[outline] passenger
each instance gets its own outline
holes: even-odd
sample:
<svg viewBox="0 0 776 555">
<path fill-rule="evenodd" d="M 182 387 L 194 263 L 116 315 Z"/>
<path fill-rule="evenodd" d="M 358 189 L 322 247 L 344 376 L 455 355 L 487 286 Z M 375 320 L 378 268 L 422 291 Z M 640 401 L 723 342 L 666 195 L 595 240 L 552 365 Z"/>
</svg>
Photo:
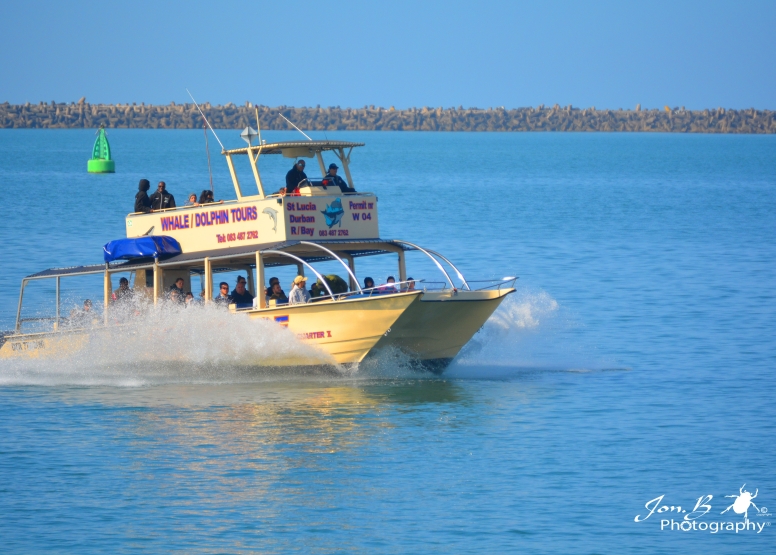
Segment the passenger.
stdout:
<svg viewBox="0 0 776 555">
<path fill-rule="evenodd" d="M 150 197 L 151 207 L 154 210 L 167 209 L 176 207 L 174 196 L 167 191 L 165 182 L 160 181 L 156 192 Z"/>
<path fill-rule="evenodd" d="M 185 298 L 183 289 L 184 283 L 184 279 L 180 277 L 176 279 L 174 284 L 170 286 L 169 292 L 169 296 L 170 300 L 183 304 L 185 302 Z"/>
<path fill-rule="evenodd" d="M 119 283 L 119 288 L 114 291 L 112 296 L 112 300 L 118 303 L 123 303 L 131 300 L 134 296 L 134 291 L 129 288 L 129 282 L 127 278 L 121 277 Z"/>
<path fill-rule="evenodd" d="M 136 194 L 135 201 L 134 212 L 139 213 L 152 213 L 151 202 L 147 193 L 150 188 L 150 182 L 146 179 L 141 179 L 138 186 L 138 193 Z"/>
<path fill-rule="evenodd" d="M 385 294 L 396 293 L 397 291 L 395 285 L 395 278 L 392 276 L 388 276 L 386 284 L 379 287 L 378 290 L 381 293 Z"/>
<path fill-rule="evenodd" d="M 279 283 L 279 279 L 276 277 L 270 277 L 269 282 L 269 287 L 265 288 L 265 292 L 266 300 L 268 301 L 270 296 L 272 295 L 272 289 L 275 283 Z"/>
<path fill-rule="evenodd" d="M 229 297 L 230 304 L 233 303 L 239 308 L 247 306 L 252 306 L 253 300 L 253 296 L 246 290 L 247 280 L 242 276 L 238 276 L 236 286 Z"/>
<path fill-rule="evenodd" d="M 195 207 L 199 206 L 199 202 L 198 204 L 197 199 L 196 193 L 191 193 L 188 198 L 188 200 L 185 204 L 184 206 L 189 207 Z"/>
<path fill-rule="evenodd" d="M 335 163 L 329 165 L 327 174 L 322 182 L 326 186 L 335 186 L 339 187 L 342 193 L 356 193 L 355 189 L 348 186 L 348 185 L 341 177 L 337 175 L 338 167 Z"/>
<path fill-rule="evenodd" d="M 226 307 L 230 304 L 229 297 L 229 287 L 227 282 L 220 282 L 219 287 L 219 293 L 214 299 L 214 304 Z"/>
<path fill-rule="evenodd" d="M 416 286 L 414 279 L 410 276 L 407 280 L 407 284 L 406 291 L 408 292 L 412 292 L 416 291 L 415 285 Z"/>
<path fill-rule="evenodd" d="M 308 179 L 304 171 L 305 165 L 304 160 L 298 160 L 296 164 L 292 168 L 286 175 L 286 194 L 289 195 L 296 193 L 299 184 L 303 181 Z"/>
<path fill-rule="evenodd" d="M 67 325 L 71 327 L 84 327 L 91 326 L 95 316 L 92 310 L 92 301 L 88 299 L 84 301 L 82 310 L 73 309 L 70 313 Z"/>
<path fill-rule="evenodd" d="M 294 283 L 288 302 L 291 304 L 304 304 L 310 302 L 310 295 L 306 288 L 307 277 L 303 276 L 296 276 L 293 283 Z"/>
<path fill-rule="evenodd" d="M 319 297 L 323 295 L 323 291 L 321 287 L 318 283 L 319 282 L 314 282 L 316 283 L 313 283 L 310 290 L 310 294 L 311 298 L 315 298 Z"/>
<path fill-rule="evenodd" d="M 281 287 L 279 281 L 273 284 L 271 294 L 267 301 L 274 300 L 277 305 L 286 304 L 288 303 L 288 299 Z"/>
<path fill-rule="evenodd" d="M 206 204 L 210 204 L 215 203 L 213 191 L 207 190 L 203 190 L 199 198 L 199 205 Z M 223 203 L 223 200 L 219 200 L 218 203 Z"/>
<path fill-rule="evenodd" d="M 374 280 L 370 277 L 366 277 L 364 280 L 364 289 L 373 289 L 374 287 Z"/>
<path fill-rule="evenodd" d="M 187 292 L 185 296 L 185 305 L 187 308 L 196 304 L 196 300 L 192 292 Z"/>
</svg>

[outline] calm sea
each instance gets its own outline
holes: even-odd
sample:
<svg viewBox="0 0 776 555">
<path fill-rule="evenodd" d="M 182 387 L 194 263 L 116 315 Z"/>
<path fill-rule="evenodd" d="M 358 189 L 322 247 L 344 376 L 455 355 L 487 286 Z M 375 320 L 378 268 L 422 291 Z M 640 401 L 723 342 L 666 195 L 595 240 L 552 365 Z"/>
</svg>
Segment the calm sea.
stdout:
<svg viewBox="0 0 776 555">
<path fill-rule="evenodd" d="M 401 359 L 387 357 L 341 375 L 271 374 L 230 365 L 230 353 L 237 347 L 269 352 L 283 347 L 272 336 L 205 322 L 150 331 L 147 338 L 124 338 L 98 356 L 76 358 L 53 367 L 0 363 L 0 551 L 11 553 L 175 552 L 196 553 L 774 553 L 776 509 L 776 137 L 642 134 L 468 134 L 349 132 L 327 136 L 367 143 L 352 154 L 355 187 L 379 195 L 381 236 L 418 242 L 448 255 L 470 279 L 519 275 L 518 288 L 441 378 L 412 372 Z M 101 262 L 101 245 L 122 235 L 139 179 L 165 180 L 181 205 L 187 194 L 210 186 L 202 131 L 115 130 L 108 133 L 118 170 L 114 176 L 86 174 L 94 131 L 0 130 L 0 181 L 6 201 L 1 218 L 0 328 L 12 328 L 21 277 L 48 267 Z M 210 136 L 215 198 L 234 198 L 226 168 Z M 279 187 L 291 160 L 271 156 L 261 162 L 271 187 Z M 395 272 L 394 259 L 359 261 L 358 273 L 381 279 Z M 28 317 L 52 308 L 44 285 L 31 293 Z M 416 279 L 440 280 L 421 258 L 410 257 L 409 270 Z M 743 485 L 755 497 L 746 516 L 731 508 Z M 155 354 L 186 352 L 184 364 L 159 363 Z M 236 131 L 221 131 L 226 146 L 242 145 Z M 66 294 L 72 305 L 101 291 Z M 265 139 L 296 139 L 295 134 L 274 132 Z"/>
</svg>

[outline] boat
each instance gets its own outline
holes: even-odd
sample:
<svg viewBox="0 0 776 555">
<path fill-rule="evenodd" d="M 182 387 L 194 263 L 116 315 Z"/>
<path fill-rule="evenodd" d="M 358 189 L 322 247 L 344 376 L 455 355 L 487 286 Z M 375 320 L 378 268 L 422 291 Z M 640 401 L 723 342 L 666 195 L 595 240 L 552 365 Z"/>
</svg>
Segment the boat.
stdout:
<svg viewBox="0 0 776 555">
<path fill-rule="evenodd" d="M 515 277 L 475 282 L 467 280 L 452 262 L 437 252 L 404 240 L 379 237 L 378 198 L 373 192 L 355 192 L 350 166 L 351 152 L 365 143 L 327 140 L 307 140 L 252 144 L 252 134 L 248 132 L 248 147 L 222 150 L 237 199 L 126 215 L 125 220 L 126 237 L 106 244 L 103 264 L 50 269 L 25 277 L 22 281 L 14 331 L 0 338 L 0 358 L 57 356 L 78 348 L 97 330 L 127 323 L 117 318 L 113 290 L 116 274 L 132 275 L 134 291 L 143 293 L 149 306 L 165 304 L 165 292 L 182 277 L 185 290 L 192 291 L 191 278 L 199 277 L 205 304 L 213 303 L 213 284 L 219 272 L 236 271 L 246 272 L 249 292 L 255 297 L 254 305 L 229 304 L 229 312 L 271 321 L 290 330 L 301 341 L 316 346 L 333 364 L 354 364 L 392 350 L 400 350 L 425 369 L 441 372 L 514 289 Z M 97 322 L 78 327 L 61 314 L 60 281 L 70 277 L 101 273 L 103 282 L 102 311 Z M 309 303 L 290 305 L 268 301 L 264 294 L 268 268 L 296 265 L 297 275 L 314 275 L 324 291 Z M 322 178 L 303 180 L 291 195 L 281 188 L 271 193 L 259 170 L 259 159 L 268 156 L 317 159 Z M 49 317 L 23 318 L 24 288 L 34 280 L 55 280 L 55 314 Z M 356 260 L 370 256 L 397 257 L 398 282 L 362 287 L 357 275 Z M 431 259 L 444 281 L 408 280 L 406 254 L 415 251 Z M 325 261 L 341 264 L 348 291 L 334 291 L 314 265 Z M 334 155 L 343 166 L 347 192 L 327 180 L 323 154 Z M 235 163 L 243 157 L 248 160 L 255 187 L 240 182 Z M 47 322 L 50 329 L 25 331 L 27 324 Z M 277 364 L 296 365 L 305 363 L 292 357 Z"/>
</svg>

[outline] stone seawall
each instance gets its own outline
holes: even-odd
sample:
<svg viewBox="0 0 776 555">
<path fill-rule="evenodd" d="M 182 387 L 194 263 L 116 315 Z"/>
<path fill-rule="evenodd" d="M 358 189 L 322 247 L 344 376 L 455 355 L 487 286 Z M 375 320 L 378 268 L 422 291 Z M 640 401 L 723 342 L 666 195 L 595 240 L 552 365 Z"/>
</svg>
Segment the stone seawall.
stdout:
<svg viewBox="0 0 776 555">
<path fill-rule="evenodd" d="M 262 129 L 281 130 L 291 129 L 280 113 L 304 130 L 396 130 L 419 131 L 534 131 L 732 133 L 765 134 L 776 133 L 776 111 L 751 109 L 739 110 L 711 109 L 690 111 L 679 108 L 620 110 L 602 110 L 542 105 L 536 108 L 503 109 L 451 108 L 414 108 L 403 110 L 371 106 L 357 109 L 333 107 L 298 108 L 257 106 Z M 146 105 L 118 105 L 91 104 L 82 99 L 78 103 L 0 104 L 0 128 L 96 128 L 102 125 L 108 128 L 150 128 L 167 129 L 200 128 L 204 123 L 194 104 Z M 237 129 L 256 125 L 255 108 L 249 103 L 239 106 L 230 103 L 216 106 L 206 103 L 201 106 L 214 128 Z"/>
</svg>

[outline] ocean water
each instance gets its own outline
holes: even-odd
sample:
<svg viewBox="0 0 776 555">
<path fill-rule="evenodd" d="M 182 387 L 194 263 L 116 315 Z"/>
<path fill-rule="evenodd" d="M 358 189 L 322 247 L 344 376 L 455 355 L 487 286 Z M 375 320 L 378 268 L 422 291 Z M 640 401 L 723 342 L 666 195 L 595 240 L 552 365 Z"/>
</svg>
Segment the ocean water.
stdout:
<svg viewBox="0 0 776 555">
<path fill-rule="evenodd" d="M 379 195 L 381 235 L 427 245 L 453 259 L 469 280 L 518 275 L 517 289 L 441 377 L 417 373 L 400 357 L 384 357 L 353 370 L 321 373 L 263 371 L 249 366 L 250 359 L 302 348 L 276 328 L 202 316 L 191 321 L 149 322 L 147 333 L 121 338 L 55 366 L 0 362 L 0 551 L 11 553 L 174 552 L 199 553 L 775 553 L 776 470 L 776 137 L 645 134 L 360 133 L 328 133 L 327 137 L 366 142 L 352 157 L 355 186 Z M 181 205 L 187 193 L 210 186 L 202 131 L 110 130 L 117 174 L 86 175 L 93 130 L 0 130 L 0 179 L 7 202 L 1 221 L 0 329 L 12 328 L 21 277 L 48 267 L 101 262 L 101 245 L 123 234 L 123 217 L 131 208 L 138 179 L 165 180 Z M 233 198 L 227 170 L 209 137 L 216 198 Z M 291 162 L 280 158 L 261 162 L 269 183 L 280 183 Z M 358 263 L 359 274 L 383 278 L 396 270 L 377 259 Z M 756 495 L 746 517 L 729 509 L 742 488 Z M 421 258 L 409 258 L 409 272 L 419 279 L 440 280 Z M 30 293 L 30 316 L 50 309 L 43 285 Z M 240 146 L 238 132 L 218 132 L 227 146 Z M 84 294 L 68 291 L 68 302 L 79 303 Z M 297 138 L 276 131 L 265 139 Z"/>
</svg>

